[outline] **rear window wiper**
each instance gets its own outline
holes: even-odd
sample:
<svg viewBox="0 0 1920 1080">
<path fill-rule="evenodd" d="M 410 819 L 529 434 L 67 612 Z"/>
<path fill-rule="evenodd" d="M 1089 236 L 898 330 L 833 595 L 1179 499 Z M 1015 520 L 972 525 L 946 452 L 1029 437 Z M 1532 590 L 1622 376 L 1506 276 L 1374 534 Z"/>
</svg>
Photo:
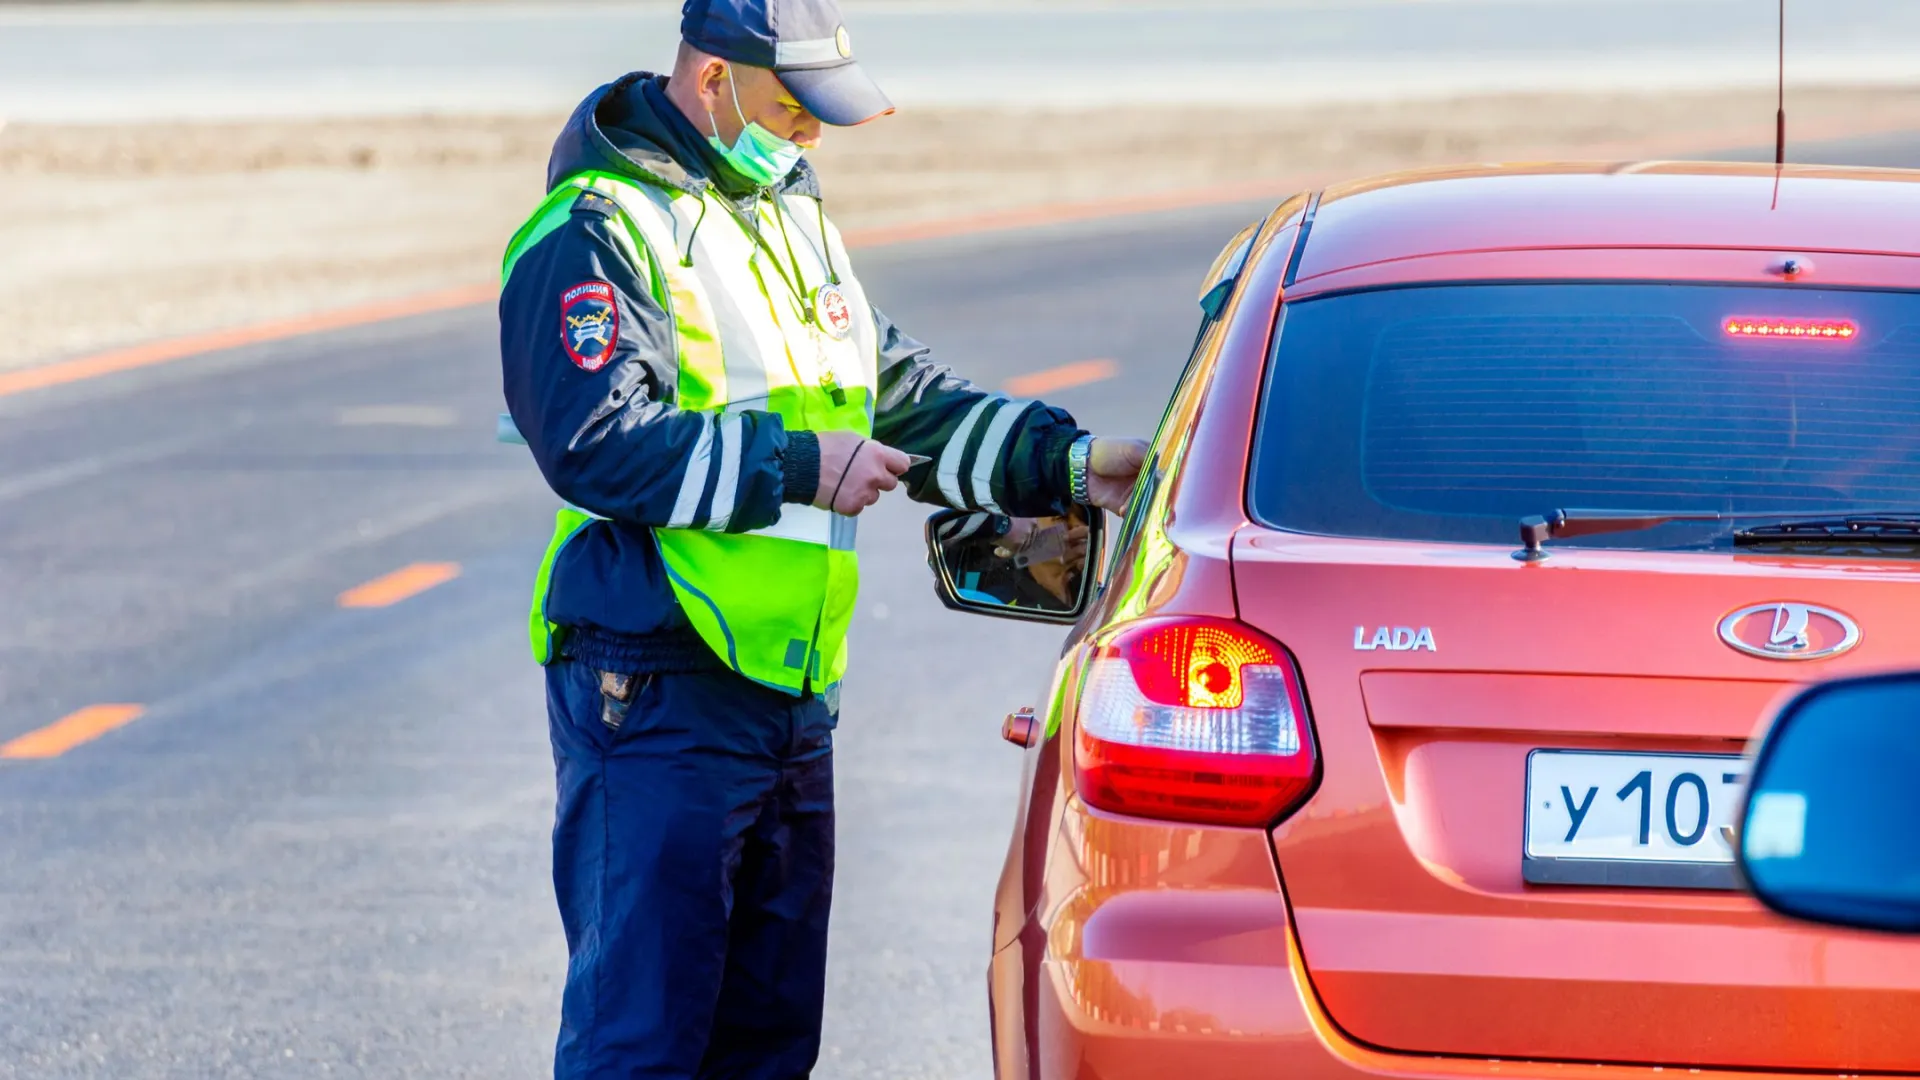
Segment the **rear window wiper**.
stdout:
<svg viewBox="0 0 1920 1080">
<path fill-rule="evenodd" d="M 1513 554 L 1517 560 L 1532 562 L 1548 558 L 1542 546 L 1547 540 L 1640 531 L 1678 522 L 1714 522 L 1727 520 L 1730 515 L 1714 512 L 1682 513 L 1665 513 L 1634 511 L 1559 509 L 1545 515 L 1533 515 L 1522 518 L 1519 526 L 1523 550 Z"/>
<path fill-rule="evenodd" d="M 1777 512 L 1674 512 L 1562 509 L 1521 519 L 1520 532 L 1523 549 L 1513 556 L 1522 561 L 1539 561 L 1548 557 L 1542 545 L 1549 540 L 1639 531 L 1679 522 L 1717 522 L 1771 518 L 1771 522 L 1738 530 L 1733 535 L 1735 546 L 1756 546 L 1785 544 L 1920 547 L 1920 513 L 1847 513 L 1815 512 L 1783 515 Z"/>
<path fill-rule="evenodd" d="M 1858 514 L 1853 515 L 1784 520 L 1737 530 L 1732 538 L 1736 546 L 1807 545 L 1824 546 L 1905 547 L 1920 546 L 1920 514 Z"/>
</svg>

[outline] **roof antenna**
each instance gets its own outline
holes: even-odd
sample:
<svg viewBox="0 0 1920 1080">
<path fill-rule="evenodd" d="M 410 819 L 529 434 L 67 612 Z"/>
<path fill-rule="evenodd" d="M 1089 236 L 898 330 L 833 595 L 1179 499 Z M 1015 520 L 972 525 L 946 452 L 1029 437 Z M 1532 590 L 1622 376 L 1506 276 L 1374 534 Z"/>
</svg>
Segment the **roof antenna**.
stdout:
<svg viewBox="0 0 1920 1080">
<path fill-rule="evenodd" d="M 1786 0 L 1779 0 L 1779 61 L 1778 104 L 1776 138 L 1776 166 L 1785 165 L 1786 145 L 1786 114 L 1784 104 L 1785 47 L 1786 25 Z"/>
<path fill-rule="evenodd" d="M 1784 89 L 1785 69 L 1786 0 L 1779 0 L 1778 110 L 1776 120 L 1776 172 L 1772 203 L 1772 209 L 1777 212 L 1786 154 L 1786 119 Z"/>
</svg>

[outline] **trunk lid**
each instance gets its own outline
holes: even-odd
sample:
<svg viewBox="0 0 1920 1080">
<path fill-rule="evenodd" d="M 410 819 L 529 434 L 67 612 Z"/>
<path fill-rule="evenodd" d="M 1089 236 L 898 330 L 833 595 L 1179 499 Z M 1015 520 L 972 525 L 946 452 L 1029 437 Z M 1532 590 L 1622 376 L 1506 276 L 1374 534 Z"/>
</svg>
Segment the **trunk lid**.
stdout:
<svg viewBox="0 0 1920 1080">
<path fill-rule="evenodd" d="M 1241 618 L 1280 639 L 1298 659 L 1323 755 L 1324 781 L 1311 803 L 1272 834 L 1310 979 L 1332 1018 L 1357 1040 L 1394 1050 L 1515 1058 L 1849 1071 L 1920 1069 L 1920 943 L 1789 925 L 1736 891 L 1530 882 L 1524 869 L 1529 806 L 1549 824 L 1562 774 L 1528 796 L 1529 754 L 1574 751 L 1643 755 L 1736 755 L 1773 705 L 1801 682 L 1890 667 L 1920 667 L 1920 563 L 1561 549 L 1543 564 L 1520 564 L 1501 548 L 1318 538 L 1249 528 L 1234 543 L 1234 578 Z M 1693 782 L 1718 786 L 1716 760 L 1580 758 L 1600 779 L 1567 783 L 1566 799 L 1643 815 L 1670 848 L 1697 856 L 1720 841 L 1692 811 Z M 1818 608 L 1851 618 L 1863 633 L 1856 648 L 1828 659 L 1790 664 L 1737 651 L 1721 638 L 1721 622 L 1744 608 L 1787 603 L 1736 622 L 1731 636 L 1762 646 L 1777 631 L 1793 636 L 1798 605 L 1813 605 L 1808 649 L 1838 642 L 1839 630 Z M 1571 818 L 1554 818 L 1536 841 L 1546 845 Z M 1643 805 L 1636 769 L 1650 768 Z"/>
</svg>

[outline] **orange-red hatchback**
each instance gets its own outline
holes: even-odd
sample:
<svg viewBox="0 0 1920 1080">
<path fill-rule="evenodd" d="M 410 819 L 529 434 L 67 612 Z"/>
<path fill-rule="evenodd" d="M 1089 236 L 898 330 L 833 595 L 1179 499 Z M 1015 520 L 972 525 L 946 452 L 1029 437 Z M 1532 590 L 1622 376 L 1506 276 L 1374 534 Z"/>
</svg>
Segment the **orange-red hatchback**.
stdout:
<svg viewBox="0 0 1920 1080">
<path fill-rule="evenodd" d="M 1873 668 L 1920 667 L 1920 172 L 1659 164 L 1471 169 L 1393 176 L 1293 198 L 1229 245 L 1203 287 L 1205 322 L 1103 576 L 1028 735 L 1027 784 L 997 903 L 990 985 L 995 1056 L 1001 1080 L 1448 1077 L 1641 1079 L 1656 1073 L 1920 1073 L 1920 944 L 1788 925 L 1739 892 L 1729 842 L 1748 740 L 1772 703 L 1799 683 Z M 1039 612 L 1076 583 L 1071 575 L 1012 603 Z M 965 606 L 996 604 L 974 571 Z"/>
</svg>

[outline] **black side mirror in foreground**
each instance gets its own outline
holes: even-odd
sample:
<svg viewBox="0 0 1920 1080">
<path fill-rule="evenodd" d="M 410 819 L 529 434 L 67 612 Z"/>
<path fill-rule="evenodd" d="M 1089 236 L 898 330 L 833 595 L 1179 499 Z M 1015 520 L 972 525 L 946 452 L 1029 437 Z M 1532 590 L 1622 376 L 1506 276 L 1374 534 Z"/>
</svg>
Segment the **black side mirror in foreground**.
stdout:
<svg viewBox="0 0 1920 1080">
<path fill-rule="evenodd" d="M 1073 623 L 1086 611 L 1094 595 L 1103 542 L 1104 516 L 1098 511 L 1074 505 L 1065 516 L 1046 518 L 1015 518 L 982 512 L 946 510 L 929 517 L 926 527 L 929 561 L 941 601 L 950 609 L 1034 622 Z"/>
<path fill-rule="evenodd" d="M 1781 711 L 1756 754 L 1739 835 L 1739 862 L 1751 889 L 1768 907 L 1795 918 L 1838 926 L 1920 933 L 1920 673 L 1834 681 L 1802 692 Z"/>
</svg>

